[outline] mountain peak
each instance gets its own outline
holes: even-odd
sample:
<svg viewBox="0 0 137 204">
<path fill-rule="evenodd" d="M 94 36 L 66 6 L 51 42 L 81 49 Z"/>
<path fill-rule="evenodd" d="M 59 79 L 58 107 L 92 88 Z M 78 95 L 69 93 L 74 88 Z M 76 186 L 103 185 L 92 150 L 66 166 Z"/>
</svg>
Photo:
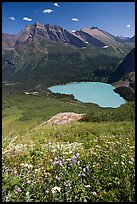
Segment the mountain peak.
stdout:
<svg viewBox="0 0 137 204">
<path fill-rule="evenodd" d="M 89 28 L 93 30 L 94 29 L 101 30 L 97 27 L 93 26 L 94 27 Z"/>
<path fill-rule="evenodd" d="M 34 26 L 37 28 L 44 28 L 44 26 L 38 22 L 35 22 Z"/>
</svg>

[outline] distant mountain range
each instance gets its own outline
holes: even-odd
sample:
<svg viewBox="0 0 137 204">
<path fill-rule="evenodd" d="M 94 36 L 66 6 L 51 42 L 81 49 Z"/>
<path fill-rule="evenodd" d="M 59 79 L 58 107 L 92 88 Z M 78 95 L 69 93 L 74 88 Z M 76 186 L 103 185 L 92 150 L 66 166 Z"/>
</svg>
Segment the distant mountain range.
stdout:
<svg viewBox="0 0 137 204">
<path fill-rule="evenodd" d="M 2 36 L 2 47 L 3 49 L 12 48 L 17 44 L 22 43 L 26 41 L 32 41 L 35 39 L 42 38 L 44 39 L 63 43 L 73 45 L 80 48 L 85 47 L 93 46 L 100 47 L 109 46 L 114 44 L 118 44 L 119 42 L 124 43 L 133 42 L 135 41 L 135 37 L 130 38 L 126 38 L 116 37 L 96 27 L 88 28 L 84 28 L 80 30 L 73 32 L 68 31 L 59 26 L 55 25 L 51 25 L 49 24 L 43 25 L 38 22 L 34 23 L 36 24 L 26 26 L 20 33 L 16 35 L 12 35 L 3 33 Z"/>
<path fill-rule="evenodd" d="M 135 41 L 135 36 L 131 38 L 126 38 L 122 39 L 111 34 L 96 27 L 86 28 L 73 32 L 68 31 L 60 26 L 47 24 L 42 26 L 40 23 L 36 22 L 35 24 L 26 26 L 19 34 L 13 35 L 2 33 L 2 79 L 5 88 L 9 86 L 6 84 L 15 84 L 12 88 L 28 89 L 34 87 L 47 87 L 53 85 L 75 81 L 98 81 L 107 82 L 115 70 L 118 65 L 135 46 L 134 39 Z"/>
</svg>

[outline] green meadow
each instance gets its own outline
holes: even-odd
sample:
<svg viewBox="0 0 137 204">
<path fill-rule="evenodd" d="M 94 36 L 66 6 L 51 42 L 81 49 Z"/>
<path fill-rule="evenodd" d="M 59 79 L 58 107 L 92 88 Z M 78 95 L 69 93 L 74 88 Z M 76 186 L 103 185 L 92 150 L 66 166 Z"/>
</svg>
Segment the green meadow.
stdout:
<svg viewBox="0 0 137 204">
<path fill-rule="evenodd" d="M 3 202 L 94 202 L 135 202 L 135 118 L 134 103 L 128 102 L 117 109 L 107 108 L 101 108 L 94 104 L 85 104 L 67 97 L 60 97 L 56 95 L 42 96 L 35 96 L 22 94 L 4 93 L 2 97 L 2 162 L 3 166 L 2 171 L 2 196 Z M 62 126 L 48 126 L 40 127 L 40 124 L 47 120 L 54 115 L 60 112 L 67 112 L 72 111 L 79 113 L 86 113 L 85 117 L 82 121 L 76 122 Z"/>
</svg>

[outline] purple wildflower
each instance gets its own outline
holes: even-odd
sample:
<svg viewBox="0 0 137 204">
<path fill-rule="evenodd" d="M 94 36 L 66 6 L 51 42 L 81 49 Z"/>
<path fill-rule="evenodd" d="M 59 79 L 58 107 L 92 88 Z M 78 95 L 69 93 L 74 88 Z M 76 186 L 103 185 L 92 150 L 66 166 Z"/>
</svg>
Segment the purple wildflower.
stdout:
<svg viewBox="0 0 137 204">
<path fill-rule="evenodd" d="M 61 160 L 56 160 L 58 161 L 53 162 L 53 165 L 59 164 L 60 166 L 64 166 L 63 165 Z"/>
<path fill-rule="evenodd" d="M 56 174 L 55 178 L 56 180 L 60 180 L 61 178 L 62 177 L 58 177 Z"/>
</svg>

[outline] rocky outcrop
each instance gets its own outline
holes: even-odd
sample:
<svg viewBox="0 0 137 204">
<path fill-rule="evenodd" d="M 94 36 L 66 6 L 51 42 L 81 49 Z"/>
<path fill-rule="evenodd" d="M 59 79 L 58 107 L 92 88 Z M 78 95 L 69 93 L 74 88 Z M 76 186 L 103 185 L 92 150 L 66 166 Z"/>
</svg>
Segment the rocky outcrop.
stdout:
<svg viewBox="0 0 137 204">
<path fill-rule="evenodd" d="M 56 125 L 63 125 L 74 121 L 78 121 L 82 119 L 85 114 L 79 114 L 72 112 L 65 112 L 63 113 L 59 113 L 54 116 L 48 120 L 48 121 L 41 124 L 40 126 L 49 125 L 49 126 Z"/>
</svg>

